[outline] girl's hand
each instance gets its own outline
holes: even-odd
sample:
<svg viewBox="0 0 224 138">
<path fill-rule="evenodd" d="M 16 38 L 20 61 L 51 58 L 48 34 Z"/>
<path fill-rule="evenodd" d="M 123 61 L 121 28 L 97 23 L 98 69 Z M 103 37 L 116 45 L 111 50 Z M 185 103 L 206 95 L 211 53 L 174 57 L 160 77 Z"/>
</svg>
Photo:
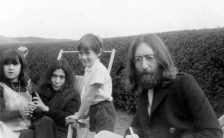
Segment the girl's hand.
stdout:
<svg viewBox="0 0 224 138">
<path fill-rule="evenodd" d="M 40 98 L 38 93 L 35 94 L 38 96 L 34 97 L 33 98 L 33 102 L 35 105 L 37 109 L 41 109 L 43 111 L 47 111 L 45 112 L 49 111 L 49 107 L 48 107 L 42 102 L 41 98 Z"/>
<path fill-rule="evenodd" d="M 27 106 L 29 110 L 29 116 L 32 117 L 33 116 L 33 112 L 36 108 L 35 104 L 32 102 L 27 105 Z"/>
<path fill-rule="evenodd" d="M 27 118 L 25 117 L 29 117 L 30 113 L 29 108 L 28 106 L 24 106 L 20 108 L 19 111 L 21 116 Z"/>
</svg>

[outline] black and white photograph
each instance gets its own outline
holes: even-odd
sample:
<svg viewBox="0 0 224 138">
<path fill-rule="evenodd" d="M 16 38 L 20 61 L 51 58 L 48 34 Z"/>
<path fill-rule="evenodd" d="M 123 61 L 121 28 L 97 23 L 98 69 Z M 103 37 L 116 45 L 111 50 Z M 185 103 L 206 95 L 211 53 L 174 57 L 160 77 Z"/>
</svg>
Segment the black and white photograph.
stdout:
<svg viewBox="0 0 224 138">
<path fill-rule="evenodd" d="M 0 0 L 0 138 L 224 138 L 224 0 L 219 0 Z"/>
</svg>

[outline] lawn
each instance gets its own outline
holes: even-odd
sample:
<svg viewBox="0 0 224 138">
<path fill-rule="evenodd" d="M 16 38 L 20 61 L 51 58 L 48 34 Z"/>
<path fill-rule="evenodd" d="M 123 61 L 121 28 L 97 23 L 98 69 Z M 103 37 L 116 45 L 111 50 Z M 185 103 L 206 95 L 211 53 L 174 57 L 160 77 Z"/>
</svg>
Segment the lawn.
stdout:
<svg viewBox="0 0 224 138">
<path fill-rule="evenodd" d="M 117 110 L 117 115 L 115 129 L 115 133 L 120 135 L 123 136 L 127 128 L 128 128 L 133 117 L 133 113 L 128 113 L 122 110 L 118 109 Z M 86 132 L 86 135 L 81 134 L 81 136 L 83 136 L 87 138 L 93 138 L 95 134 L 93 133 L 88 132 L 87 134 Z"/>
<path fill-rule="evenodd" d="M 128 128 L 133 117 L 133 113 L 128 113 L 122 110 L 118 109 L 117 112 L 117 116 L 115 129 L 115 133 L 116 133 L 123 136 L 125 132 L 126 129 Z"/>
</svg>

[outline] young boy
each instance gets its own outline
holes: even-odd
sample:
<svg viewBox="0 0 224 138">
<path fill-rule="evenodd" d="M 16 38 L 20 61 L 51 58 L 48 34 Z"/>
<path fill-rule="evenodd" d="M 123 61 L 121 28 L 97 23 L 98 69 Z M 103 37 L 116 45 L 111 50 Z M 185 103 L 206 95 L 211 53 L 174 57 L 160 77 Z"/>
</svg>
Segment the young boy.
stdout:
<svg viewBox="0 0 224 138">
<path fill-rule="evenodd" d="M 85 67 L 84 82 L 84 90 L 81 96 L 82 102 L 79 111 L 75 113 L 75 115 L 70 116 L 66 117 L 66 122 L 71 122 L 75 120 L 86 118 L 87 114 L 89 115 L 90 131 L 98 133 L 102 130 L 105 130 L 113 132 L 115 125 L 115 118 L 116 112 L 113 104 L 112 91 L 112 81 L 109 73 L 107 69 L 100 61 L 100 56 L 103 50 L 103 46 L 101 40 L 95 35 L 91 34 L 87 34 L 82 37 L 79 42 L 78 47 L 79 54 L 79 58 L 81 62 Z"/>
</svg>

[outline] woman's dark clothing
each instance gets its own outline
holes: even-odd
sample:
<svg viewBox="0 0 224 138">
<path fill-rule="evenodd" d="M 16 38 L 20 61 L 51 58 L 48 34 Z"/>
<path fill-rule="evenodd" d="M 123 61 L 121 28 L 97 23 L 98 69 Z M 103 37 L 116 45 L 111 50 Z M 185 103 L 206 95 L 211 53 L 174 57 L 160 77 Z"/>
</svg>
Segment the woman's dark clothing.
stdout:
<svg viewBox="0 0 224 138">
<path fill-rule="evenodd" d="M 55 122 L 57 126 L 58 130 L 58 138 L 66 138 L 67 136 L 67 134 L 68 126 L 65 126 L 65 117 L 66 117 L 73 114 L 78 111 L 81 103 L 80 94 L 74 89 L 68 89 L 61 91 L 62 90 L 56 91 L 51 88 L 47 88 L 45 89 L 39 89 L 38 92 L 44 104 L 49 107 L 49 111 L 47 112 L 36 111 L 34 118 L 38 118 L 42 116 L 48 116 L 52 118 Z"/>
<path fill-rule="evenodd" d="M 48 137 L 50 138 L 56 138 L 57 136 L 57 128 L 55 122 L 49 117 L 45 116 L 41 118 L 32 123 L 30 127 L 28 127 L 30 128 L 21 132 L 23 133 L 21 133 L 19 138 L 47 138 Z M 47 137 L 46 134 L 48 134 Z"/>
</svg>

